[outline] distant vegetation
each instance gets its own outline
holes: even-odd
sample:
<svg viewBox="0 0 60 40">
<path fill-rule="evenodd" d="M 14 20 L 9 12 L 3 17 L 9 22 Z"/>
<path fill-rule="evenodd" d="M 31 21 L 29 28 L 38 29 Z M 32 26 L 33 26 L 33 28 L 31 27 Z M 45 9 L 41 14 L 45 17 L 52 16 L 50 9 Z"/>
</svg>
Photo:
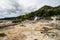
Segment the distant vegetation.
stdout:
<svg viewBox="0 0 60 40">
<path fill-rule="evenodd" d="M 31 13 L 23 15 L 17 17 L 7 18 L 2 19 L 5 20 L 3 19 L 8 20 L 12 20 L 17 21 L 21 20 L 22 21 L 28 19 L 29 20 L 33 20 L 35 17 L 36 16 L 44 18 L 50 18 L 52 16 L 59 16 L 60 18 L 60 6 L 54 7 L 48 6 L 46 5 L 36 11 L 35 12 L 31 12 Z"/>
</svg>

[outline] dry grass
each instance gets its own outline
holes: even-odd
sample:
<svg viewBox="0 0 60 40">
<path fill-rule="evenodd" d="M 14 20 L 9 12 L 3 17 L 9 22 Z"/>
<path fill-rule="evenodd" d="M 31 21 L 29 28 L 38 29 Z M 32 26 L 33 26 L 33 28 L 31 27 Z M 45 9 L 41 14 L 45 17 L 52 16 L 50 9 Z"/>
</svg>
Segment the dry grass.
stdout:
<svg viewBox="0 0 60 40">
<path fill-rule="evenodd" d="M 6 35 L 6 40 L 36 40 L 34 39 L 39 40 L 60 40 L 60 30 L 55 29 L 54 27 L 50 27 L 48 22 L 39 22 L 41 21 L 34 23 L 25 22 L 27 23 L 23 22 L 25 23 L 21 23 L 15 26 L 11 29 L 4 31 L 4 32 L 7 36 Z M 4 39 L 4 38 L 5 37 L 1 38 Z M 48 26 L 47 27 L 47 25 L 48 25 Z"/>
</svg>

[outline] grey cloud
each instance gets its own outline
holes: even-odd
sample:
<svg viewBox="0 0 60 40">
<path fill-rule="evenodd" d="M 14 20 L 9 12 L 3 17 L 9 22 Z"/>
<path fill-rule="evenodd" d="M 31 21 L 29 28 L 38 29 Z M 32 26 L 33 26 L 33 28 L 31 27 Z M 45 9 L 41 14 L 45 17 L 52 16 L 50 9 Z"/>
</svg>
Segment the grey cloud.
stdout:
<svg viewBox="0 0 60 40">
<path fill-rule="evenodd" d="M 34 11 L 45 5 L 49 5 L 54 6 L 60 5 L 60 0 L 0 0 L 0 18 L 9 17 L 14 17 L 25 14 L 26 13 L 30 13 L 28 12 Z M 52 2 L 53 2 L 53 3 L 52 4 Z"/>
</svg>

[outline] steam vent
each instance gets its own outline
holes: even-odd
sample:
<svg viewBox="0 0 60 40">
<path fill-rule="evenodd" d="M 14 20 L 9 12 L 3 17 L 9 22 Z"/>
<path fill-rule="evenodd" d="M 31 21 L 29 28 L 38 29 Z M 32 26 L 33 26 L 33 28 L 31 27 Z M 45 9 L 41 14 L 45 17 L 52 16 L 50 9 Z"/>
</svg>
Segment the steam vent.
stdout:
<svg viewBox="0 0 60 40">
<path fill-rule="evenodd" d="M 60 0 L 0 0 L 0 40 L 60 40 Z"/>
</svg>

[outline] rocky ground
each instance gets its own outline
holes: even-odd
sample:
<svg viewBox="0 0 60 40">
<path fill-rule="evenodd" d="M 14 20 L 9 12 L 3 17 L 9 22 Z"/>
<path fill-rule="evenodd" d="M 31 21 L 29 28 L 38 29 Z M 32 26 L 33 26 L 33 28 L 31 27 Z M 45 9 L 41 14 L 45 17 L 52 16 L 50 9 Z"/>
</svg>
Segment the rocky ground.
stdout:
<svg viewBox="0 0 60 40">
<path fill-rule="evenodd" d="M 47 20 L 42 20 L 44 21 L 39 21 L 33 22 L 29 21 L 25 21 L 14 26 L 9 26 L 8 30 L 7 28 L 0 30 L 0 40 L 60 40 L 60 21 L 58 21 L 55 23 L 51 23 L 51 21 Z M 3 30 L 3 31 L 2 32 L 2 30 Z"/>
</svg>

